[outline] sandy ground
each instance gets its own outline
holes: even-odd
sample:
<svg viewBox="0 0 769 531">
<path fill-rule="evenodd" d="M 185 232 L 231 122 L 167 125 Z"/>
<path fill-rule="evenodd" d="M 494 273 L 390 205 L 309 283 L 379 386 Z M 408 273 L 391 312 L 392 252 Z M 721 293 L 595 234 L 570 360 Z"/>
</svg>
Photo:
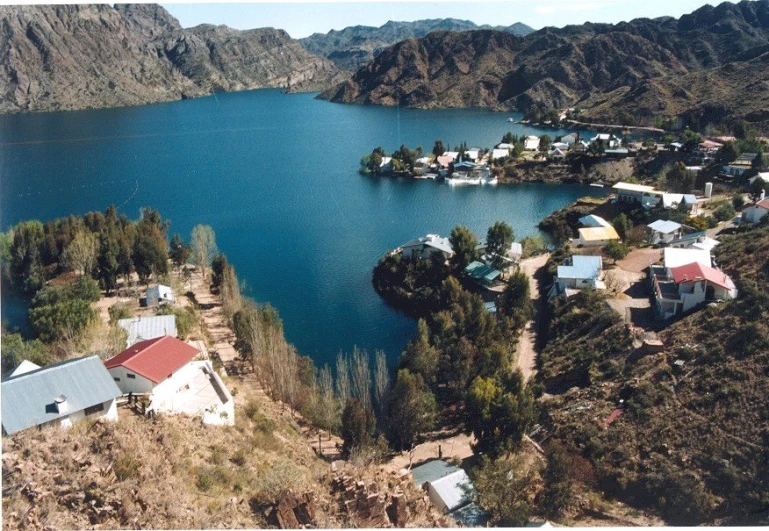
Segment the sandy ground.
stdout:
<svg viewBox="0 0 769 531">
<path fill-rule="evenodd" d="M 519 339 L 517 346 L 516 358 L 518 366 L 522 372 L 525 379 L 528 380 L 536 373 L 536 352 L 534 346 L 536 342 L 536 335 L 533 328 L 534 322 L 530 320 L 527 324 Z M 521 270 L 529 276 L 530 290 L 532 300 L 538 300 L 539 290 L 539 285 L 534 275 L 538 269 L 545 265 L 550 255 L 544 254 L 539 256 L 527 259 L 521 262 Z"/>
<path fill-rule="evenodd" d="M 628 272 L 639 273 L 644 273 L 651 263 L 655 263 L 660 261 L 662 257 L 662 249 L 646 248 L 641 249 L 635 249 L 627 255 L 624 259 L 617 262 L 617 266 L 623 270 Z"/>
</svg>

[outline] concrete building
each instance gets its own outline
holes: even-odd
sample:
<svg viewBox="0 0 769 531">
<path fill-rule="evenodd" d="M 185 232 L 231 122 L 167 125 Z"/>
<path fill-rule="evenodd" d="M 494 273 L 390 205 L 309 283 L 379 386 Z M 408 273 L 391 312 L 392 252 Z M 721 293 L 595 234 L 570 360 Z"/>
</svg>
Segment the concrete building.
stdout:
<svg viewBox="0 0 769 531">
<path fill-rule="evenodd" d="M 434 506 L 440 511 L 448 514 L 467 526 L 474 527 L 483 526 L 488 520 L 488 515 L 474 503 L 475 493 L 472 483 L 464 470 L 441 460 L 434 460 L 416 467 L 410 472 L 416 484 L 425 490 Z"/>
<path fill-rule="evenodd" d="M 10 376 L 2 382 L 2 430 L 4 435 L 9 435 L 34 426 L 51 426 L 70 427 L 81 420 L 102 418 L 113 421 L 118 419 L 116 399 L 122 394 L 97 355 L 60 362 Z"/>
<path fill-rule="evenodd" d="M 657 190 L 652 186 L 643 185 L 622 182 L 615 184 L 612 188 L 616 195 L 617 202 L 632 203 L 639 203 L 643 208 L 648 209 L 658 205 L 662 199 L 664 192 Z"/>
<path fill-rule="evenodd" d="M 118 320 L 118 326 L 127 331 L 127 343 L 126 347 L 130 347 L 136 343 L 145 340 L 158 338 L 167 335 L 177 337 L 176 315 L 163 315 L 161 316 L 141 316 L 125 319 Z"/>
<path fill-rule="evenodd" d="M 146 305 L 151 306 L 169 303 L 174 304 L 176 301 L 172 288 L 168 286 L 158 284 L 147 289 L 146 292 Z"/>
<path fill-rule="evenodd" d="M 399 249 L 402 255 L 406 258 L 413 258 L 425 259 L 436 253 L 441 253 L 445 259 L 451 258 L 454 253 L 450 242 L 448 238 L 444 238 L 436 234 L 429 234 L 427 235 L 410 241 L 400 246 Z"/>
<path fill-rule="evenodd" d="M 597 256 L 572 255 L 563 265 L 558 266 L 553 285 L 548 293 L 548 297 L 552 299 L 557 296 L 568 296 L 583 289 L 605 289 L 605 285 L 602 279 L 602 256 Z"/>
<path fill-rule="evenodd" d="M 747 223 L 759 223 L 769 212 L 769 199 L 763 199 L 763 200 L 745 207 L 742 212 L 742 222 Z"/>
<path fill-rule="evenodd" d="M 708 301 L 721 300 L 729 300 L 737 297 L 737 290 L 733 282 L 726 274 L 716 269 L 697 262 L 691 263 L 670 268 L 658 266 L 650 266 L 650 276 L 655 297 L 655 305 L 658 315 L 665 320 L 687 312 Z"/>
<path fill-rule="evenodd" d="M 579 246 L 587 247 L 596 246 L 603 246 L 612 241 L 619 241 L 620 237 L 616 231 L 612 226 L 607 227 L 590 227 L 578 229 L 579 235 L 576 244 Z"/>
<path fill-rule="evenodd" d="M 666 244 L 676 239 L 681 237 L 683 228 L 679 223 L 667 220 L 657 220 L 647 226 L 647 240 L 652 244 Z"/>
</svg>

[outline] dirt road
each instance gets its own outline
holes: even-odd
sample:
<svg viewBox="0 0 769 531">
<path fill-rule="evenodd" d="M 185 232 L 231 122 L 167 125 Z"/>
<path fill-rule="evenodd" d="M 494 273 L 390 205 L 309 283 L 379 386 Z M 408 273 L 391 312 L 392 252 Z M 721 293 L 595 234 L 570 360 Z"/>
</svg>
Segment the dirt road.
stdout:
<svg viewBox="0 0 769 531">
<path fill-rule="evenodd" d="M 534 331 L 534 321 L 529 321 L 521 335 L 518 342 L 516 357 L 517 364 L 526 380 L 530 379 L 536 371 L 536 352 L 534 346 L 536 342 L 536 335 Z M 521 270 L 529 276 L 530 290 L 532 300 L 537 301 L 539 297 L 539 286 L 538 282 L 534 276 L 538 269 L 545 265 L 550 255 L 546 254 L 524 260 L 521 263 Z"/>
</svg>

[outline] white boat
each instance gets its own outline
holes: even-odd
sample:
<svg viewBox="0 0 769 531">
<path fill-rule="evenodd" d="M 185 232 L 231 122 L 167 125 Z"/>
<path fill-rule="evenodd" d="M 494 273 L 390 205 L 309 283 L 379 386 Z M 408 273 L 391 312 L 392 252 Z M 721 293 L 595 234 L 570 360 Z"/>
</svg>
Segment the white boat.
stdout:
<svg viewBox="0 0 769 531">
<path fill-rule="evenodd" d="M 486 185 L 486 184 L 490 185 L 494 185 L 498 184 L 498 178 L 495 176 L 490 178 L 482 180 L 482 184 Z"/>
<path fill-rule="evenodd" d="M 590 183 L 590 186 L 595 187 L 603 188 L 604 186 L 603 184 L 597 183 Z"/>
<path fill-rule="evenodd" d="M 508 120 L 506 121 L 510 122 L 514 122 L 516 121 L 512 118 L 508 118 Z"/>
<path fill-rule="evenodd" d="M 447 178 L 446 182 L 451 185 L 480 185 L 483 180 L 479 177 L 477 178 L 464 177 L 460 178 Z"/>
</svg>

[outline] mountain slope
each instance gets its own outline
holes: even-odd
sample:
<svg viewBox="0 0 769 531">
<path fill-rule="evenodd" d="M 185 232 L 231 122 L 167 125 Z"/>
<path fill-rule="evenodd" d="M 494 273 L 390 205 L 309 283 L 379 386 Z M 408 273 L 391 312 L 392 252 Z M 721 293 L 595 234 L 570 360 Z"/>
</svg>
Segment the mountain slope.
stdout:
<svg viewBox="0 0 769 531">
<path fill-rule="evenodd" d="M 381 52 L 386 47 L 406 39 L 422 37 L 434 31 L 444 30 L 451 31 L 464 31 L 482 29 L 493 29 L 510 33 L 519 36 L 524 36 L 535 31 L 525 24 L 517 23 L 507 27 L 499 26 L 492 27 L 487 25 L 479 26 L 469 20 L 447 19 L 432 19 L 409 22 L 400 22 L 390 21 L 380 27 L 362 26 L 351 26 L 338 31 L 332 30 L 325 34 L 317 33 L 299 40 L 302 46 L 311 53 L 330 59 L 341 69 L 353 71 L 366 64 Z"/>
<path fill-rule="evenodd" d="M 590 24 L 544 29 L 521 38 L 495 31 L 435 32 L 424 37 L 403 41 L 384 51 L 349 80 L 322 94 L 333 101 L 423 107 L 487 107 L 501 110 L 576 106 L 585 111 L 583 117 L 614 122 L 621 119 L 647 125 L 656 115 L 702 115 L 709 109 L 718 109 L 719 118 L 745 118 L 766 124 L 766 71 L 764 54 L 769 51 L 769 0 L 743 1 L 738 4 L 725 3 L 716 7 L 706 6 L 679 19 L 641 19 L 619 24 Z"/>
<path fill-rule="evenodd" d="M 269 87 L 286 87 L 290 90 L 317 90 L 338 80 L 339 72 L 331 62 L 309 54 L 283 31 L 270 29 L 239 31 L 224 27 L 202 26 L 185 30 L 163 7 L 151 4 L 136 5 L 122 4 L 114 8 L 106 5 L 0 6 L 0 67 L 4 75 L 0 76 L 0 112 L 62 110 L 142 104 L 205 95 L 213 92 Z"/>
</svg>

